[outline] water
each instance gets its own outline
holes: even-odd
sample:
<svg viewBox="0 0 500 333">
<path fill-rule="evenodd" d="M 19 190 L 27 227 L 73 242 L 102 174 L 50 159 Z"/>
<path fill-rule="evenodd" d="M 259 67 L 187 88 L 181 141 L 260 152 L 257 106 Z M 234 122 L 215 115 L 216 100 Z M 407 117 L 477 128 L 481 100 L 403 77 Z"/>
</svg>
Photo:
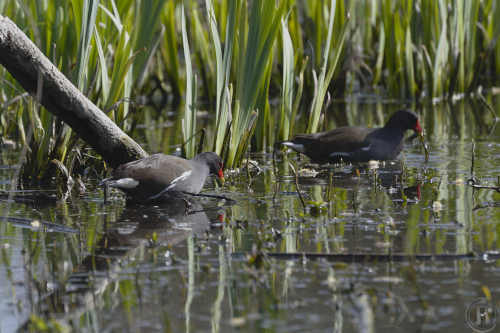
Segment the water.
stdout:
<svg viewBox="0 0 500 333">
<path fill-rule="evenodd" d="M 425 164 L 423 150 L 417 141 L 408 143 L 399 161 L 382 164 L 375 169 L 346 166 L 323 170 L 317 177 L 301 177 L 297 188 L 290 163 L 297 169 L 308 167 L 307 160 L 292 153 L 279 158 L 274 170 L 271 154 L 251 155 L 261 169 L 230 175 L 221 189 L 211 180 L 204 191 L 225 195 L 238 201 L 234 204 L 205 199 L 193 203 L 187 214 L 184 202 L 168 207 L 126 207 L 121 197 L 115 192 L 109 204 L 104 204 L 95 178 L 87 181 L 88 193 L 67 202 L 41 205 L 0 200 L 0 215 L 21 219 L 0 224 L 0 332 L 10 332 L 22 327 L 30 315 L 35 324 L 68 326 L 80 331 L 245 332 L 266 331 L 273 332 L 436 331 L 471 332 L 470 325 L 484 330 L 500 320 L 491 316 L 480 322 L 474 320 L 480 306 L 473 301 L 491 297 L 485 308 L 500 308 L 500 270 L 497 252 L 500 246 L 499 193 L 491 190 L 475 190 L 466 184 L 471 175 L 472 148 L 475 144 L 474 176 L 483 184 L 495 185 L 500 172 L 500 131 L 488 112 L 463 102 L 452 106 L 423 110 L 423 125 L 431 152 L 429 162 Z M 397 105 L 353 104 L 337 105 L 339 117 L 328 117 L 329 128 L 347 123 L 381 125 L 383 114 L 392 113 Z M 17 168 L 6 168 L 17 163 L 18 152 L 3 149 L 1 153 L 0 188 L 8 189 Z M 156 152 L 162 144 L 154 140 L 170 129 L 159 124 L 155 129 L 136 133 Z M 312 259 L 306 255 L 291 259 L 279 257 L 281 253 L 325 253 L 323 258 Z M 358 255 L 338 262 L 325 255 L 352 254 Z M 446 255 L 433 260 L 415 260 L 415 255 Z M 387 260 L 390 255 L 400 255 L 401 260 Z M 364 257 L 363 254 L 376 254 L 378 259 Z M 464 259 L 449 258 L 461 255 L 471 256 Z M 305 208 L 298 195 L 298 189 L 304 198 Z M 43 221 L 65 226 L 57 228 Z"/>
</svg>

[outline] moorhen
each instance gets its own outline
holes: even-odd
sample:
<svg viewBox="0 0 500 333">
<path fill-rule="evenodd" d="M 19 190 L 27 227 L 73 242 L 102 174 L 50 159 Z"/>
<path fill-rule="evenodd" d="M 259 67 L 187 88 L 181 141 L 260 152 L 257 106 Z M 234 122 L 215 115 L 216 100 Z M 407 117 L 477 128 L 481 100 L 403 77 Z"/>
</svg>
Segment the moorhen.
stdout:
<svg viewBox="0 0 500 333">
<path fill-rule="evenodd" d="M 141 159 L 120 165 L 113 172 L 111 177 L 103 180 L 101 184 L 107 186 L 118 188 L 126 193 L 129 201 L 136 202 L 150 202 L 165 196 L 181 197 L 183 193 L 198 194 L 203 187 L 206 179 L 209 174 L 214 174 L 223 180 L 223 164 L 221 159 L 216 153 L 210 152 L 205 152 L 195 156 L 192 160 L 188 160 L 180 157 L 158 153 Z"/>
<path fill-rule="evenodd" d="M 401 110 L 394 113 L 383 128 L 343 127 L 324 132 L 309 134 L 299 134 L 289 141 L 284 141 L 280 143 L 292 149 L 309 157 L 313 162 L 320 163 L 337 163 L 341 161 L 348 162 L 366 162 L 370 160 L 388 160 L 395 159 L 402 149 L 405 130 L 413 130 L 421 135 L 422 131 L 417 115 L 413 112 L 408 110 Z"/>
</svg>

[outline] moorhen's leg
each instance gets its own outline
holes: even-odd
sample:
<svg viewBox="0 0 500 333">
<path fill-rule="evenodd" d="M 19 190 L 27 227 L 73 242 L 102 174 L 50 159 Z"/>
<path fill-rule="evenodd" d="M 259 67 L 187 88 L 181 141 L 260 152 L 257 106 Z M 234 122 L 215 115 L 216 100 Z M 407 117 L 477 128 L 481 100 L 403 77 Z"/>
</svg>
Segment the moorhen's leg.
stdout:
<svg viewBox="0 0 500 333">
<path fill-rule="evenodd" d="M 104 204 L 106 204 L 108 203 L 108 192 L 109 188 L 107 184 L 105 182 L 103 185 L 104 202 Z"/>
<path fill-rule="evenodd" d="M 182 198 L 182 199 L 184 202 L 186 207 L 185 208 L 185 215 L 188 215 L 192 206 L 192 205 L 186 198 Z"/>
</svg>

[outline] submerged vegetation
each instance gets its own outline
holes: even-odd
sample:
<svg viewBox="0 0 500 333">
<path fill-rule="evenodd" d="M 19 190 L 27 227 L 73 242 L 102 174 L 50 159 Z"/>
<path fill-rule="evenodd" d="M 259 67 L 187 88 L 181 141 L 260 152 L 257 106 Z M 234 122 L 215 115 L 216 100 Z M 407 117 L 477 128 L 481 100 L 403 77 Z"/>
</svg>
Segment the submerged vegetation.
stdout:
<svg viewBox="0 0 500 333">
<path fill-rule="evenodd" d="M 157 141 L 156 148 L 166 151 L 172 144 L 180 144 L 187 158 L 202 150 L 212 150 L 222 155 L 228 168 L 239 166 L 249 148 L 255 151 L 268 150 L 275 141 L 286 139 L 294 134 L 296 119 L 304 119 L 301 129 L 310 132 L 321 130 L 321 118 L 330 98 L 340 98 L 364 91 L 374 91 L 380 95 L 410 101 L 422 100 L 434 102 L 448 99 L 498 84 L 500 71 L 500 20 L 500 2 L 492 0 L 453 1 L 449 0 L 380 1 L 210 0 L 201 1 L 131 0 L 18 1 L 4 0 L 0 2 L 0 13 L 14 21 L 68 78 L 127 132 L 154 117 L 166 122 L 166 109 L 182 110 L 178 119 L 182 124 Z M 0 68 L 1 81 L 0 86 L 0 132 L 2 137 L 14 139 L 29 148 L 22 179 L 32 183 L 49 181 L 63 164 L 72 173 L 87 155 L 81 153 L 82 146 L 70 129 L 27 95 L 5 69 Z M 217 121 L 212 134 L 196 121 L 197 113 L 205 110 Z M 144 103 L 156 105 L 160 112 L 139 114 L 135 111 Z M 178 135 L 177 128 L 182 128 L 182 135 Z"/>
</svg>

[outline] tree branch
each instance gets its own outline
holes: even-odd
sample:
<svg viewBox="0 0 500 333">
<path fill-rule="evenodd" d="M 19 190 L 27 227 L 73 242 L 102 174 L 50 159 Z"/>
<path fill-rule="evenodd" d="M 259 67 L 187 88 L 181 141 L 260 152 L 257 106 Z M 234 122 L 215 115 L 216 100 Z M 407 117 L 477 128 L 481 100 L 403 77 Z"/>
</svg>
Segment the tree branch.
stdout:
<svg viewBox="0 0 500 333">
<path fill-rule="evenodd" d="M 0 62 L 28 93 L 36 98 L 39 77 L 41 81 L 41 94 L 40 103 L 49 111 L 61 119 L 67 124 L 84 140 L 100 154 L 107 163 L 114 167 L 127 162 L 147 156 L 146 152 L 132 139 L 126 134 L 103 112 L 76 88 L 49 60 L 25 34 L 8 18 L 0 15 Z"/>
</svg>

